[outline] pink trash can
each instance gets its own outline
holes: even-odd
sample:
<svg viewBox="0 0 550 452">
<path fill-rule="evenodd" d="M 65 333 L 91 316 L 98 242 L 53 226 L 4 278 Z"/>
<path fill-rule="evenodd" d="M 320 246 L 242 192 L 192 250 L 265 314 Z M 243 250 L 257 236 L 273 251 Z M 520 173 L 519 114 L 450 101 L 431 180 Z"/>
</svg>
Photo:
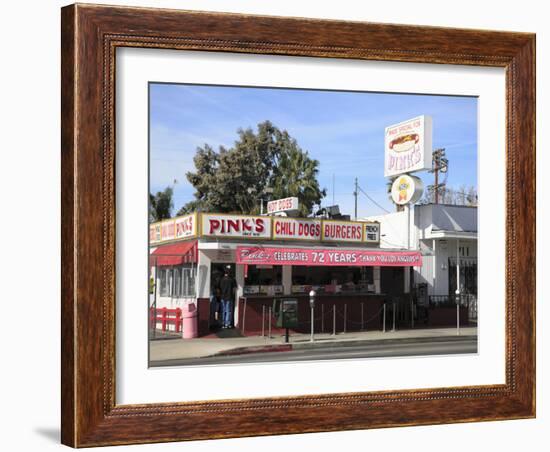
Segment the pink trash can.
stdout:
<svg viewBox="0 0 550 452">
<path fill-rule="evenodd" d="M 183 331 L 182 335 L 183 339 L 189 339 L 198 337 L 198 319 L 197 317 L 198 313 L 196 305 L 194 303 L 190 303 L 182 309 L 182 321 Z"/>
</svg>

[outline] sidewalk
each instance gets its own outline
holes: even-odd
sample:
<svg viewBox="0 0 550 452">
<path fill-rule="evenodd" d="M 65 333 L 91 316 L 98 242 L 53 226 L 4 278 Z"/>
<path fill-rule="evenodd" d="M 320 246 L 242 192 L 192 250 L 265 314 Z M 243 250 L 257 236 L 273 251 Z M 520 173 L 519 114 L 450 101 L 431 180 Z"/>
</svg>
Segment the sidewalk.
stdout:
<svg viewBox="0 0 550 452">
<path fill-rule="evenodd" d="M 358 345 L 372 341 L 379 343 L 389 343 L 413 339 L 427 342 L 434 341 L 461 339 L 477 336 L 477 327 L 461 327 L 459 337 L 455 328 L 421 329 L 416 330 L 380 331 L 372 331 L 341 333 L 334 335 L 328 333 L 324 334 L 315 334 L 314 342 L 310 342 L 310 334 L 292 334 L 287 345 L 283 334 L 269 337 L 254 336 L 218 339 L 207 338 L 185 339 L 173 339 L 150 342 L 150 361 L 159 361 L 203 357 L 221 355 L 236 355 L 248 353 L 276 351 L 282 351 L 331 346 L 336 347 Z"/>
</svg>

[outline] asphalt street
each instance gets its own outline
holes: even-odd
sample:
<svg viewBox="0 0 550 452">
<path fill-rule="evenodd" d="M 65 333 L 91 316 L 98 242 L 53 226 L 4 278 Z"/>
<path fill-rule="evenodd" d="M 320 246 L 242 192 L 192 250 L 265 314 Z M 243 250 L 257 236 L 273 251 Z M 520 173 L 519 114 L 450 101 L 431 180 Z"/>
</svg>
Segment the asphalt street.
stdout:
<svg viewBox="0 0 550 452">
<path fill-rule="evenodd" d="M 253 353 L 227 356 L 214 356 L 199 358 L 177 359 L 151 362 L 151 367 L 166 366 L 228 364 L 296 361 L 310 361 L 336 359 L 356 359 L 390 357 L 417 356 L 459 354 L 468 354 L 477 353 L 477 341 L 475 337 L 468 336 L 463 338 L 456 337 L 451 339 L 431 342 L 413 339 L 397 341 L 393 343 L 379 343 L 373 342 L 357 345 L 344 346 L 318 345 L 296 349 L 290 351 Z"/>
</svg>

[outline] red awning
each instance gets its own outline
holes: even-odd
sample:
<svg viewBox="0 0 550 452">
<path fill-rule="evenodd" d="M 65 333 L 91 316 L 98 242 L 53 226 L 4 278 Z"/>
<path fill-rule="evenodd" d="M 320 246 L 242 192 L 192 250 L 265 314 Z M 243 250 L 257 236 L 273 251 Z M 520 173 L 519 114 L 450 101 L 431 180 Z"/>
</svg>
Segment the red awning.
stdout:
<svg viewBox="0 0 550 452">
<path fill-rule="evenodd" d="M 174 266 L 181 265 L 185 263 L 197 263 L 197 240 L 193 241 L 185 241 L 159 246 L 151 253 L 150 260 L 150 266 Z"/>
</svg>

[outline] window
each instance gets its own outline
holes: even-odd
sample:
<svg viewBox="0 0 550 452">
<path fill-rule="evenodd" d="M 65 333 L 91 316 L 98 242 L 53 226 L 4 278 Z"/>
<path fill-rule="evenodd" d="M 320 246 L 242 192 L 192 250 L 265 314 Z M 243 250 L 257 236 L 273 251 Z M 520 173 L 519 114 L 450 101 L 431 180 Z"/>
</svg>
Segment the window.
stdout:
<svg viewBox="0 0 550 452">
<path fill-rule="evenodd" d="M 246 295 L 256 294 L 267 295 L 282 294 L 283 292 L 282 279 L 282 266 L 266 265 L 250 265 L 248 268 L 246 277 L 244 290 Z"/>
<path fill-rule="evenodd" d="M 181 291 L 180 296 L 195 296 L 195 267 L 181 267 L 182 275 L 182 280 Z"/>
<path fill-rule="evenodd" d="M 159 268 L 158 272 L 159 286 L 159 291 L 158 295 L 161 297 L 170 297 L 174 298 L 187 297 L 195 297 L 195 289 L 196 267 L 189 265 L 187 266 L 169 267 Z"/>
<path fill-rule="evenodd" d="M 172 297 L 179 297 L 181 293 L 182 277 L 182 269 L 179 267 L 177 267 L 172 269 L 172 278 L 173 276 L 172 283 Z"/>
<path fill-rule="evenodd" d="M 195 274 L 196 268 L 193 266 L 179 266 L 172 269 L 173 276 L 172 293 L 172 297 L 176 298 L 181 297 L 191 297 L 195 296 Z"/>
<path fill-rule="evenodd" d="M 282 284 L 282 266 L 277 266 L 267 265 L 261 266 L 253 265 L 249 265 L 245 281 L 247 285 L 258 285 L 263 286 L 278 285 Z"/>
<path fill-rule="evenodd" d="M 292 273 L 292 283 L 293 287 L 315 285 L 333 285 L 342 286 L 338 289 L 343 292 L 348 291 L 367 291 L 369 286 L 374 283 L 373 271 L 373 267 L 365 267 L 353 266 L 349 267 L 311 266 L 293 266 Z"/>
<path fill-rule="evenodd" d="M 159 294 L 162 298 L 163 297 L 169 296 L 170 290 L 170 277 L 171 269 L 167 268 L 160 268 L 159 275 L 159 288 L 160 286 Z"/>
</svg>

